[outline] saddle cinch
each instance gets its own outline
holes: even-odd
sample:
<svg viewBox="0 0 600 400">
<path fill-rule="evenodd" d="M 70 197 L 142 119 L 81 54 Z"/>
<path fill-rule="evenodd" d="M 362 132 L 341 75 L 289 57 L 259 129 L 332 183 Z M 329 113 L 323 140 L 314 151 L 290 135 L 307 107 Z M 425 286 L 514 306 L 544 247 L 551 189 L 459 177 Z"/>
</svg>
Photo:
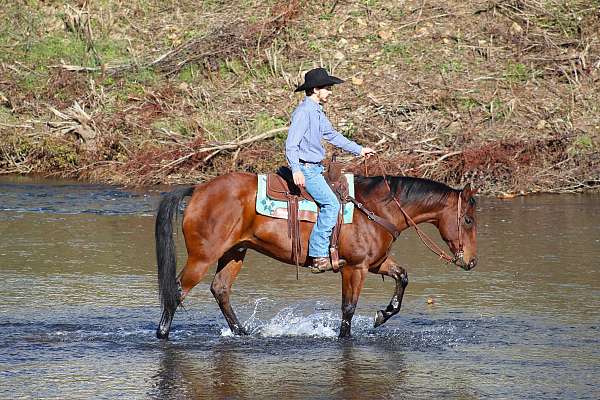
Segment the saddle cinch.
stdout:
<svg viewBox="0 0 600 400">
<path fill-rule="evenodd" d="M 280 167 L 276 173 L 267 175 L 266 195 L 271 199 L 276 200 L 286 201 L 288 206 L 283 212 L 287 211 L 288 231 L 288 236 L 292 241 L 292 258 L 298 267 L 300 263 L 300 255 L 302 252 L 299 220 L 316 222 L 317 214 L 313 212 L 305 211 L 300 211 L 298 205 L 300 200 L 306 200 L 314 203 L 314 200 L 305 189 L 297 186 L 293 181 L 292 171 L 287 167 Z M 346 176 L 342 174 L 342 164 L 333 160 L 329 164 L 324 176 L 327 182 L 340 201 L 342 211 L 349 194 L 349 185 Z M 333 268 L 335 272 L 339 271 L 339 234 L 343 220 L 342 213 L 340 213 L 333 231 L 330 244 L 330 254 Z M 286 218 L 282 215 L 278 215 L 279 218 Z"/>
</svg>

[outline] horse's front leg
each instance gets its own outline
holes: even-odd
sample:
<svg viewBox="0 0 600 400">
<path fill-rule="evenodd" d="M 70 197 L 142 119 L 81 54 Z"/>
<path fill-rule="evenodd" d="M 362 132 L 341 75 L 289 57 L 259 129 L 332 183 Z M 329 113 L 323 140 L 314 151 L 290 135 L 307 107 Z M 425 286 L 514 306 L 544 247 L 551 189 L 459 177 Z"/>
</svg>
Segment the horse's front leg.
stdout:
<svg viewBox="0 0 600 400">
<path fill-rule="evenodd" d="M 342 279 L 342 318 L 339 336 L 341 338 L 351 337 L 351 321 L 353 317 L 364 282 L 367 271 L 367 267 L 357 266 L 344 266 L 341 271 Z"/>
<path fill-rule="evenodd" d="M 370 272 L 392 277 L 395 280 L 396 284 L 394 293 L 388 305 L 385 310 L 378 310 L 376 317 L 374 324 L 374 328 L 381 325 L 394 315 L 398 313 L 400 309 L 405 289 L 408 284 L 408 276 L 405 269 L 398 265 L 398 263 L 389 256 L 379 267 Z"/>
</svg>

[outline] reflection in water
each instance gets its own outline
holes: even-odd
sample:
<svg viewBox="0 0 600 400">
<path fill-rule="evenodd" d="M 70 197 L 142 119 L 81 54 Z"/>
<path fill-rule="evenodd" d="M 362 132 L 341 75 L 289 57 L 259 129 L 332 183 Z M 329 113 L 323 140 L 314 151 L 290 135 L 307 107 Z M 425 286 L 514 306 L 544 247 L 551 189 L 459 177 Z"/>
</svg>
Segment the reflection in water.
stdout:
<svg viewBox="0 0 600 400">
<path fill-rule="evenodd" d="M 364 399 L 366 393 L 375 398 L 385 397 L 395 393 L 401 394 L 407 385 L 403 353 L 373 342 L 360 344 L 352 341 L 335 341 L 325 346 L 320 341 L 304 342 L 308 354 L 298 354 L 298 348 L 290 348 L 287 337 L 277 341 L 271 341 L 266 351 L 254 338 L 241 343 L 233 342 L 218 343 L 205 351 L 185 349 L 173 344 L 162 345 L 159 371 L 156 377 L 156 387 L 151 394 L 152 398 L 161 399 L 169 398 L 204 399 L 235 399 L 256 398 L 256 393 L 268 398 L 286 393 L 286 398 L 314 398 L 325 397 L 335 399 Z M 327 353 L 328 363 L 322 363 L 323 352 Z M 257 352 L 248 352 L 253 348 Z"/>
<path fill-rule="evenodd" d="M 181 357 L 180 352 L 167 342 L 160 350 L 158 373 L 153 378 L 153 384 L 156 385 L 156 391 L 151 390 L 152 398 L 159 399 L 182 399 L 189 398 L 188 393 L 187 380 L 184 373 L 185 367 L 183 366 L 184 362 Z"/>
<path fill-rule="evenodd" d="M 404 359 L 402 351 L 397 351 L 387 348 L 382 348 L 375 343 L 371 346 L 365 347 L 347 340 L 347 342 L 341 342 L 341 358 L 337 364 L 338 372 L 338 378 L 333 386 L 338 391 L 332 390 L 336 398 L 343 399 L 363 399 L 366 392 L 373 397 L 378 398 L 394 393 L 402 393 L 402 388 L 406 386 Z"/>
<path fill-rule="evenodd" d="M 240 362 L 235 348 L 230 345 L 215 344 L 213 351 L 203 352 L 179 348 L 175 345 L 167 344 L 161 348 L 161 354 L 160 369 L 157 378 L 157 391 L 153 394 L 153 398 L 162 399 L 172 398 L 193 399 L 205 399 L 250 398 L 253 392 L 251 387 L 246 387 L 246 382 L 249 382 L 244 365 Z"/>
</svg>

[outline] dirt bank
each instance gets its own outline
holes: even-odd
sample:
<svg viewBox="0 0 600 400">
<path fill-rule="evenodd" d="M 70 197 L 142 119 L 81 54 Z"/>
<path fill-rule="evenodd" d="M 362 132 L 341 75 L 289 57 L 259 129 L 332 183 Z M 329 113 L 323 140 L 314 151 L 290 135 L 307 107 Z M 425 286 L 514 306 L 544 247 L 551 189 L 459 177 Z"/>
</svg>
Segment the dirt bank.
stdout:
<svg viewBox="0 0 600 400">
<path fill-rule="evenodd" d="M 36 173 L 121 184 L 190 183 L 235 170 L 266 172 L 284 163 L 283 150 L 289 113 L 301 98 L 292 92 L 306 70 L 321 64 L 348 82 L 335 88 L 334 99 L 326 110 L 339 130 L 360 143 L 376 147 L 387 173 L 429 177 L 457 187 L 468 181 L 489 194 L 598 190 L 600 180 L 600 1 L 452 1 L 448 2 L 371 0 L 314 2 L 210 1 L 108 1 L 97 4 L 70 1 L 65 5 L 38 3 L 7 5 L 0 12 L 0 173 Z M 364 167 L 347 158 L 357 172 Z M 369 170 L 378 174 L 378 165 L 369 165 Z"/>
</svg>

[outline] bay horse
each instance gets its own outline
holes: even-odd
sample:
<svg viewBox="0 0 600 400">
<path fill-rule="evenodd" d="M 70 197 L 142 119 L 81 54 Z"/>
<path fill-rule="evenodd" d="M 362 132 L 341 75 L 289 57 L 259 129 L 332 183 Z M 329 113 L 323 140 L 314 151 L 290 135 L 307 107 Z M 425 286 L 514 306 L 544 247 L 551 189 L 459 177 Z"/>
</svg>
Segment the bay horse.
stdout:
<svg viewBox="0 0 600 400">
<path fill-rule="evenodd" d="M 232 332 L 237 335 L 248 334 L 237 318 L 230 302 L 231 287 L 241 269 L 247 249 L 252 249 L 287 264 L 294 264 L 286 220 L 256 214 L 257 175 L 248 173 L 229 173 L 199 185 L 177 189 L 164 195 L 159 206 L 155 226 L 155 233 L 159 290 L 162 314 L 156 334 L 159 339 L 167 339 L 176 310 L 190 290 L 202 280 L 211 265 L 217 263 L 216 273 L 211 286 L 211 290 Z M 471 270 L 477 263 L 477 229 L 474 191 L 467 185 L 461 190 L 453 189 L 442 183 L 421 178 L 384 176 L 369 177 L 355 176 L 355 199 L 376 215 L 392 223 L 399 232 L 409 227 L 411 219 L 416 224 L 427 222 L 436 226 L 442 238 L 455 256 L 452 261 L 465 270 Z M 372 221 L 366 214 L 355 209 L 353 223 L 341 225 L 339 255 L 347 264 L 341 269 L 342 289 L 342 317 L 339 337 L 350 337 L 351 323 L 367 272 L 392 277 L 396 282 L 395 291 L 386 309 L 378 311 L 375 323 L 377 327 L 399 312 L 408 277 L 407 271 L 388 255 L 394 238 L 390 232 Z M 187 252 L 187 261 L 180 274 L 176 273 L 176 255 L 173 237 L 173 219 L 185 196 L 192 196 L 184 212 L 182 226 Z M 307 262 L 307 242 L 313 226 L 311 222 L 301 222 L 300 230 L 302 242 L 301 264 Z"/>
</svg>

